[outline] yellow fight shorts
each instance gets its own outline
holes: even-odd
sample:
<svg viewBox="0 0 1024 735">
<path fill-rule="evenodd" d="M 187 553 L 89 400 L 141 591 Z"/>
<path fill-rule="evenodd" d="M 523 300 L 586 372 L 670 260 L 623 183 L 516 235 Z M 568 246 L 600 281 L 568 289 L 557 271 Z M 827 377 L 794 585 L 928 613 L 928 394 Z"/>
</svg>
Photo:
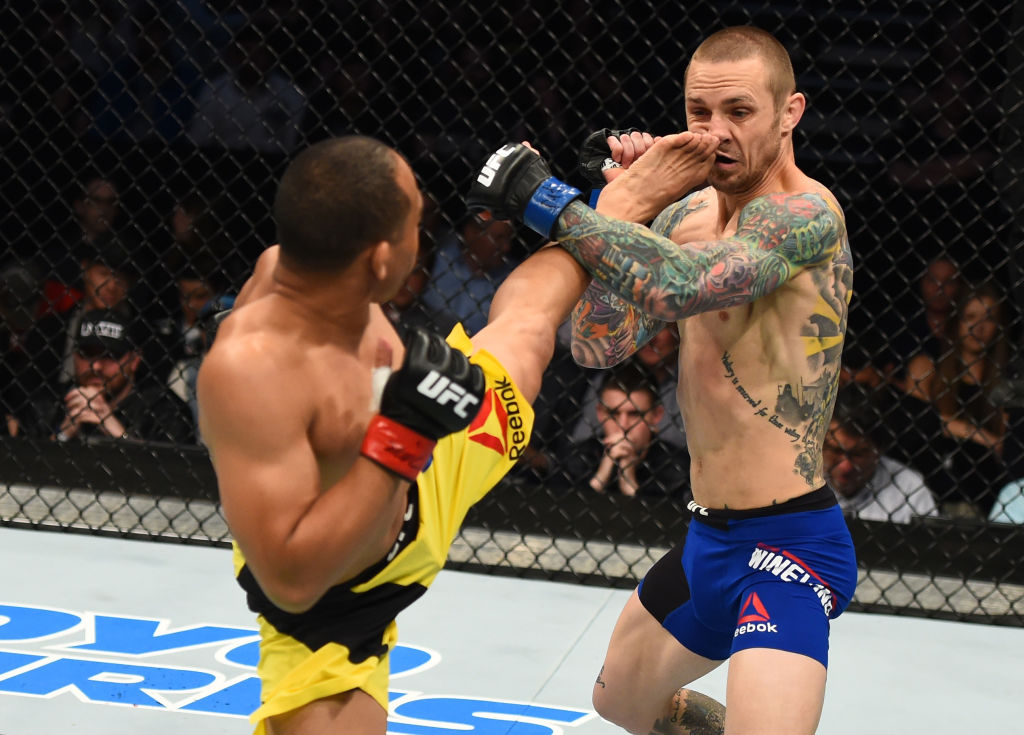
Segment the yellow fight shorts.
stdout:
<svg viewBox="0 0 1024 735">
<path fill-rule="evenodd" d="M 410 502 L 403 527 L 407 540 L 392 559 L 384 559 L 350 580 L 331 588 L 312 609 L 300 614 L 285 613 L 270 602 L 256 584 L 237 545 L 234 549 L 236 578 L 248 593 L 249 607 L 258 613 L 261 640 L 258 670 L 262 685 L 261 706 L 250 716 L 258 735 L 265 732 L 265 718 L 297 709 L 315 700 L 359 688 L 388 710 L 389 653 L 397 640 L 396 615 L 425 592 L 445 563 L 447 553 L 470 507 L 484 496 L 512 467 L 527 447 L 533 423 L 533 410 L 496 358 L 485 351 L 472 352 L 472 344 L 460 324 L 456 326 L 446 340 L 484 370 L 487 387 L 481 410 L 468 428 L 438 441 L 431 462 L 410 488 Z"/>
</svg>

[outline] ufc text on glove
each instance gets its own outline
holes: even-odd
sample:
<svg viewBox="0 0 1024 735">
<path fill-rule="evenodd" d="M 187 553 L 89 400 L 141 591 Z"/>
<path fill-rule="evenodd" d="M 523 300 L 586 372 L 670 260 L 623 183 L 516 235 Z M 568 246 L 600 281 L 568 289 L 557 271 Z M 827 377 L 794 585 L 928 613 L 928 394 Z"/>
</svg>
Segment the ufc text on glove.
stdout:
<svg viewBox="0 0 1024 735">
<path fill-rule="evenodd" d="M 538 154 L 521 144 L 507 144 L 495 151 L 487 160 L 471 187 L 466 201 L 470 210 L 487 209 L 498 219 L 518 219 L 538 233 L 549 238 L 560 213 L 573 201 L 582 198 L 582 192 L 553 177 L 547 164 Z"/>
</svg>

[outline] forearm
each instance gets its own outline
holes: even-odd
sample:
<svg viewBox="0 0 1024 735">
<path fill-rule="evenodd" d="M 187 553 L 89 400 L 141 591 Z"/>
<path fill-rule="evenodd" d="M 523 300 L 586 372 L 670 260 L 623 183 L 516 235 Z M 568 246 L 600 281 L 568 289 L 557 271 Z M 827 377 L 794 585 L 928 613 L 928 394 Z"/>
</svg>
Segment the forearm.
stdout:
<svg viewBox="0 0 1024 735">
<path fill-rule="evenodd" d="M 355 576 L 385 556 L 393 543 L 397 530 L 396 521 L 402 516 L 408 484 L 368 459 L 359 458 L 340 481 L 315 497 L 291 520 L 288 528 L 261 530 L 257 548 L 242 548 L 262 588 L 276 605 L 290 612 L 300 612 L 309 608 L 331 587 Z M 281 539 L 271 547 L 270 538 Z"/>
<path fill-rule="evenodd" d="M 651 317 L 665 321 L 675 321 L 707 309 L 701 300 L 700 271 L 707 263 L 691 262 L 682 253 L 679 245 L 641 225 L 610 219 L 579 203 L 573 203 L 562 213 L 554 234 L 560 245 L 591 273 L 595 281 L 630 305 Z"/>
</svg>

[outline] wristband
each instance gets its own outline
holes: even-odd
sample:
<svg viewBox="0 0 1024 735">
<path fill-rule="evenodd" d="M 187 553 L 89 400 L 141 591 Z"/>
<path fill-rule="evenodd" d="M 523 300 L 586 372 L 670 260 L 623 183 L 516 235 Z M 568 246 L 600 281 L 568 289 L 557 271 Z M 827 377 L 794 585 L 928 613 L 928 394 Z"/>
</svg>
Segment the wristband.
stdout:
<svg viewBox="0 0 1024 735">
<path fill-rule="evenodd" d="M 596 209 L 597 203 L 600 195 L 604 187 L 599 187 L 592 189 L 589 201 L 588 202 L 588 206 L 593 209 Z"/>
<path fill-rule="evenodd" d="M 371 419 L 360 450 L 361 454 L 386 469 L 411 482 L 415 480 L 419 473 L 429 464 L 436 441 L 429 439 L 401 424 L 381 415 L 376 415 Z"/>
<path fill-rule="evenodd" d="M 548 177 L 534 192 L 527 204 L 522 216 L 523 223 L 545 237 L 549 237 L 559 216 L 568 204 L 582 196 L 579 190 L 553 177 Z"/>
</svg>

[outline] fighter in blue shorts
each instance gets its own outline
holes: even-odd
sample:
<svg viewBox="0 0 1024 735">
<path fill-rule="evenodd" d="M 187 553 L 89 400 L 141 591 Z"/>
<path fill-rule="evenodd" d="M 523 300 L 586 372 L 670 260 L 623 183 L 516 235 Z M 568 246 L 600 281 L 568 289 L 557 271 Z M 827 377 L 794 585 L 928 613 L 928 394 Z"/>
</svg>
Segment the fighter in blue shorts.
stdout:
<svg viewBox="0 0 1024 735">
<path fill-rule="evenodd" d="M 478 179 L 494 198 L 493 170 L 515 183 L 501 190 L 509 212 L 556 241 L 594 276 L 573 315 L 573 354 L 584 366 L 609 367 L 630 356 L 668 321 L 676 321 L 680 336 L 678 397 L 689 448 L 695 513 L 684 545 L 656 564 L 622 611 L 593 693 L 598 713 L 634 733 L 809 735 L 816 730 L 824 701 L 829 623 L 852 597 L 856 576 L 853 544 L 822 473 L 822 446 L 835 400 L 854 270 L 843 211 L 834 195 L 796 166 L 792 136 L 805 108 L 786 49 L 766 31 L 737 26 L 712 34 L 698 47 L 684 72 L 686 133 L 656 137 L 632 130 L 601 135 L 584 145 L 583 171 L 609 182 L 592 209 L 567 195 L 561 181 L 526 175 L 535 162 L 514 145 L 496 150 Z M 684 687 L 729 658 L 726 706 Z M 704 168 L 678 155 L 694 144 L 693 134 L 714 139 L 713 154 Z M 537 214 L 560 208 L 552 228 Z"/>
<path fill-rule="evenodd" d="M 640 602 L 683 646 L 708 659 L 723 660 L 742 649 L 767 648 L 802 654 L 827 665 L 829 619 L 839 616 L 851 598 L 858 580 L 852 545 L 845 521 L 831 489 L 826 487 L 773 506 L 746 510 L 715 510 L 689 503 L 693 514 L 685 544 L 676 547 L 653 566 L 638 588 Z"/>
</svg>

